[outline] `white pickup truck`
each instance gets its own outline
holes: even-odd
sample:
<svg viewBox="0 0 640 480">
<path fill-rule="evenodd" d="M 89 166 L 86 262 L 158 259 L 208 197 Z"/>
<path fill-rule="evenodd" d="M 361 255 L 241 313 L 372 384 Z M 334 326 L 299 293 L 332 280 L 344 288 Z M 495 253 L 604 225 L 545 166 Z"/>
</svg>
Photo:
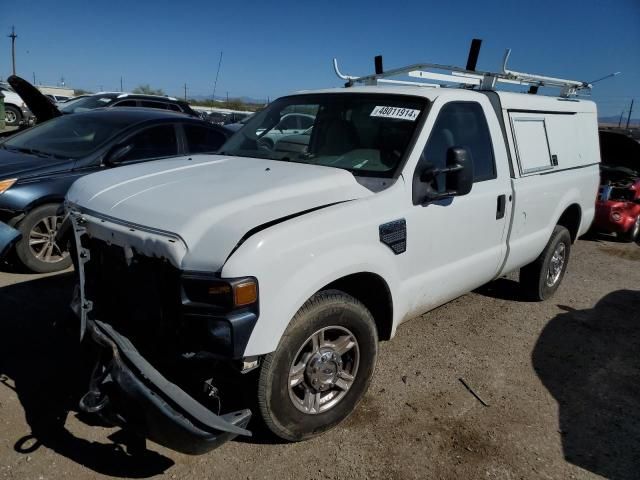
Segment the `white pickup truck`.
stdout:
<svg viewBox="0 0 640 480">
<path fill-rule="evenodd" d="M 85 335 L 101 351 L 82 408 L 188 454 L 204 452 L 237 435 L 249 435 L 250 408 L 229 411 L 240 388 L 251 393 L 251 406 L 278 437 L 293 441 L 311 438 L 338 424 L 357 407 L 374 374 L 379 341 L 392 339 L 399 324 L 506 274 L 519 270 L 522 287 L 531 300 L 544 300 L 555 293 L 566 270 L 572 243 L 591 226 L 598 183 L 599 152 L 596 107 L 591 101 L 471 88 L 435 88 L 407 85 L 383 86 L 378 75 L 363 81 L 377 85 L 352 86 L 360 80 L 348 76 L 350 87 L 301 93 L 280 98 L 258 113 L 215 155 L 197 155 L 136 164 L 83 177 L 69 191 L 66 203 L 78 248 L 79 294 L 75 303 Z M 260 141 L 286 114 L 301 113 L 314 117 L 311 132 L 292 143 L 281 137 L 272 147 Z"/>
</svg>

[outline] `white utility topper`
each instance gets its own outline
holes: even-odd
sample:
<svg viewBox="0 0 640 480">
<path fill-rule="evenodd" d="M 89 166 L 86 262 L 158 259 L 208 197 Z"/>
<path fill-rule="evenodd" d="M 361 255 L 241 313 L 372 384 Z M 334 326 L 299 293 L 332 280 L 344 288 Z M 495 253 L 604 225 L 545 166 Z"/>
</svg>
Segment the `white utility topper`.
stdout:
<svg viewBox="0 0 640 480">
<path fill-rule="evenodd" d="M 595 103 L 575 98 L 575 91 L 591 87 L 587 83 L 513 72 L 476 72 L 479 43 L 475 41 L 466 69 L 424 64 L 384 72 L 378 57 L 374 76 L 342 76 L 348 88 L 303 92 L 275 100 L 228 141 L 219 154 L 169 158 L 108 170 L 79 179 L 69 191 L 66 203 L 78 246 L 79 297 L 75 303 L 85 334 L 102 349 L 82 408 L 173 448 L 192 453 L 207 451 L 235 435 L 248 435 L 249 408 L 230 412 L 238 388 L 255 388 L 256 409 L 274 434 L 292 441 L 313 437 L 338 424 L 356 408 L 373 376 L 379 341 L 392 338 L 399 324 L 517 269 L 525 296 L 541 301 L 555 293 L 565 273 L 572 243 L 589 228 L 594 215 L 599 153 Z M 295 112 L 313 119 L 313 126 L 287 135 L 268 135 Z M 530 85 L 530 94 L 495 91 L 504 82 Z M 539 86 L 560 88 L 558 97 L 536 95 Z M 406 76 L 438 82 L 436 87 L 390 77 Z"/>
</svg>

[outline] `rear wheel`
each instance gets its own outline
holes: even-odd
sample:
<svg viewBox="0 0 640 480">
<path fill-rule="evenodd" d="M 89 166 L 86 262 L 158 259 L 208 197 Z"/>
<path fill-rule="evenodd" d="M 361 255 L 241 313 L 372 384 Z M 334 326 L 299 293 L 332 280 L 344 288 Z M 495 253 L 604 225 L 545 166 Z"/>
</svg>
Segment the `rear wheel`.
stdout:
<svg viewBox="0 0 640 480">
<path fill-rule="evenodd" d="M 334 427 L 348 416 L 355 408 L 367 390 L 375 368 L 378 338 L 373 317 L 363 304 L 351 296 L 336 290 L 322 291 L 313 296 L 298 312 L 283 336 L 276 351 L 266 356 L 261 367 L 258 392 L 259 409 L 268 428 L 279 437 L 291 441 L 299 441 L 314 437 Z"/>
<path fill-rule="evenodd" d="M 553 295 L 558 288 L 564 276 L 568 263 L 571 245 L 571 237 L 569 232 L 565 227 L 557 225 L 554 230 L 548 244 L 538 258 L 533 262 L 520 269 L 520 283 L 526 296 L 531 299 L 539 301 L 548 299 Z"/>
<path fill-rule="evenodd" d="M 5 105 L 5 121 L 7 126 L 18 126 L 22 119 L 22 115 L 20 111 L 17 107 L 10 105 Z"/>
<path fill-rule="evenodd" d="M 618 239 L 625 242 L 632 242 L 640 240 L 640 215 L 638 215 L 635 220 L 633 226 L 626 232 L 621 232 L 617 233 Z"/>
<path fill-rule="evenodd" d="M 56 235 L 62 221 L 62 217 L 57 216 L 58 204 L 47 204 L 34 209 L 19 223 L 18 228 L 22 234 L 22 238 L 16 245 L 16 253 L 18 258 L 25 267 L 36 273 L 47 273 L 66 269 L 70 266 L 72 261 L 68 252 L 57 243 Z"/>
</svg>

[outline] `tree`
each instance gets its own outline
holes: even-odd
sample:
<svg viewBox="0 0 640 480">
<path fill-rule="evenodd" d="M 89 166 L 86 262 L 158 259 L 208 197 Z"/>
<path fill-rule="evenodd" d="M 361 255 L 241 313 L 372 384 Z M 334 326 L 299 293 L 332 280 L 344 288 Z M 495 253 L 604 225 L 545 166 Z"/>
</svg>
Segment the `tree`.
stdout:
<svg viewBox="0 0 640 480">
<path fill-rule="evenodd" d="M 142 94 L 153 95 L 157 95 L 164 96 L 165 94 L 163 90 L 161 89 L 155 89 L 151 88 L 149 84 L 142 84 L 144 85 L 140 85 L 131 91 L 133 92 L 131 93 Z"/>
<path fill-rule="evenodd" d="M 74 89 L 74 95 L 76 96 L 88 94 L 91 94 L 94 93 L 83 89 Z"/>
</svg>

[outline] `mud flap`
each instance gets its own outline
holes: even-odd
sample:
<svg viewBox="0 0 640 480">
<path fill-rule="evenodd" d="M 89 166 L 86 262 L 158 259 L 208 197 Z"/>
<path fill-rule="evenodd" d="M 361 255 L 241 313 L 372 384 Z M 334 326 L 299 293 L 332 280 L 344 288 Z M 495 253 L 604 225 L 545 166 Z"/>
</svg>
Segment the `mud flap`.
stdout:
<svg viewBox="0 0 640 480">
<path fill-rule="evenodd" d="M 0 261 L 4 260 L 4 258 L 15 244 L 17 242 L 22 238 L 22 234 L 17 230 L 9 226 L 2 222 L 0 222 Z"/>
<path fill-rule="evenodd" d="M 218 416 L 196 400 L 175 384 L 171 383 L 142 356 L 128 339 L 117 332 L 108 324 L 89 320 L 87 327 L 93 341 L 111 352 L 107 361 L 101 360 L 96 367 L 89 391 L 80 402 L 80 409 L 90 413 L 97 413 L 107 422 L 135 432 L 171 449 L 189 454 L 199 454 L 206 453 L 238 435 L 251 436 L 251 432 L 245 428 L 251 417 L 251 411 L 247 409 Z"/>
</svg>

